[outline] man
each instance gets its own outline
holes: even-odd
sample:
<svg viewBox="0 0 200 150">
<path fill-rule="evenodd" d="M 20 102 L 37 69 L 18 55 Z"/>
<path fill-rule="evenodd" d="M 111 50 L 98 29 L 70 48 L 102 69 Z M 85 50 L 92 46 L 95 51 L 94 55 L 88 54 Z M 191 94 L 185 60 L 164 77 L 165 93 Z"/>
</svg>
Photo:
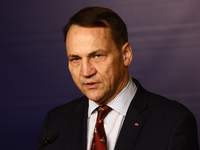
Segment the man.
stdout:
<svg viewBox="0 0 200 150">
<path fill-rule="evenodd" d="M 144 89 L 136 79 L 131 79 L 128 68 L 132 60 L 132 51 L 131 46 L 128 40 L 126 25 L 116 13 L 107 8 L 95 7 L 88 7 L 81 10 L 72 17 L 67 25 L 63 29 L 66 45 L 68 59 L 69 61 L 68 66 L 73 79 L 77 86 L 85 96 L 77 99 L 69 103 L 50 110 L 46 115 L 38 144 L 40 146 L 49 132 L 56 129 L 60 132 L 60 137 L 52 144 L 44 148 L 50 150 L 90 150 L 94 149 L 121 150 L 198 150 L 197 130 L 196 121 L 192 113 L 187 108 L 175 101 L 169 100 L 163 97 L 149 92 Z M 105 109 L 109 108 L 108 114 L 105 115 L 105 118 L 98 120 L 100 112 L 96 108 Z M 102 133 L 104 138 L 95 136 Z M 101 128 L 97 124 L 103 121 Z M 104 144 L 104 149 L 100 146 Z"/>
</svg>

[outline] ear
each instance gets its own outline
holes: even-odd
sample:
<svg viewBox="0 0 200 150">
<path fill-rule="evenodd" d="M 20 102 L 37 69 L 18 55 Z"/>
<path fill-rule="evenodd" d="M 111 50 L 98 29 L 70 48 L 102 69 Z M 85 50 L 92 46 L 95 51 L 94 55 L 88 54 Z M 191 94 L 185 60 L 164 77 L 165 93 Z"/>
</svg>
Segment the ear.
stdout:
<svg viewBox="0 0 200 150">
<path fill-rule="evenodd" d="M 132 60 L 132 50 L 131 46 L 129 42 L 126 42 L 122 47 L 122 51 L 124 64 L 125 66 L 129 66 L 131 64 Z"/>
</svg>

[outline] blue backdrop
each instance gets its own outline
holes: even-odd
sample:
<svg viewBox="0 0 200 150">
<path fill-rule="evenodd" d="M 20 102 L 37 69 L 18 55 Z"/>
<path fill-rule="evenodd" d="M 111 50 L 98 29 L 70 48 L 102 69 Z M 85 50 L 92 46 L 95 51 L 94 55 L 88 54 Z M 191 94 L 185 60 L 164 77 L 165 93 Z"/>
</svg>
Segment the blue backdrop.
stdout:
<svg viewBox="0 0 200 150">
<path fill-rule="evenodd" d="M 22 0 L 18 1 L 14 0 L 2 0 L 0 7 L 0 78 L 1 83 L 0 90 L 0 149 L 5 150 L 35 150 L 44 117 L 47 111 L 52 108 L 70 101 L 82 95 L 73 82 L 67 67 L 67 61 L 66 52 L 61 30 L 71 16 L 83 7 L 90 6 L 102 6 L 110 8 L 119 14 L 127 25 L 129 34 L 129 40 L 133 49 L 133 61 L 130 67 L 131 76 L 138 79 L 147 90 L 157 93 L 180 102 L 187 106 L 195 115 L 198 122 L 198 129 L 200 126 L 200 24 L 200 0 L 103 0 L 99 1 L 85 0 L 38 0 L 30 1 Z"/>
</svg>

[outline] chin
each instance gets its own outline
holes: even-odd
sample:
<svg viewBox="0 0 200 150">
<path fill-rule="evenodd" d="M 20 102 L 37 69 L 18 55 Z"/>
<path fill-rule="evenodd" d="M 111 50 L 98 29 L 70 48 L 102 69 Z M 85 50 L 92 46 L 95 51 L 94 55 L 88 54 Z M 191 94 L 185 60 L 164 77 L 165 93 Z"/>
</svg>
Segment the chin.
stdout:
<svg viewBox="0 0 200 150">
<path fill-rule="evenodd" d="M 99 100 L 99 99 L 92 97 L 88 97 L 89 99 L 95 102 L 98 102 Z"/>
<path fill-rule="evenodd" d="M 88 97 L 86 94 L 86 97 L 95 102 L 98 103 L 98 101 L 102 100 L 101 99 L 101 97 L 99 96 L 92 96 L 88 95 Z"/>
</svg>

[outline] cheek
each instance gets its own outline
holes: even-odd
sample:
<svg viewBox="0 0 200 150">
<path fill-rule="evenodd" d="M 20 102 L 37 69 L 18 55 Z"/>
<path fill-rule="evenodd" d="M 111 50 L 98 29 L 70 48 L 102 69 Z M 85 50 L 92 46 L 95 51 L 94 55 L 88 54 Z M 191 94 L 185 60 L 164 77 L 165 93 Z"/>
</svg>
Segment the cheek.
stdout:
<svg viewBox="0 0 200 150">
<path fill-rule="evenodd" d="M 119 61 L 114 61 L 116 62 L 111 63 L 108 65 L 104 67 L 103 67 L 101 71 L 103 70 L 105 72 L 102 72 L 103 77 L 106 81 L 106 82 L 110 88 L 113 88 L 114 84 L 116 84 L 116 81 L 117 83 L 119 79 L 120 81 L 121 76 L 123 76 L 124 69 L 122 68 L 124 68 L 121 62 L 120 63 L 120 59 Z"/>
<path fill-rule="evenodd" d="M 78 68 L 73 68 L 69 66 L 69 70 L 72 77 L 75 82 L 77 82 L 77 81 L 79 77 L 79 73 Z"/>
<path fill-rule="evenodd" d="M 115 73 L 115 69 L 114 71 L 113 66 L 109 65 L 104 65 L 106 66 L 102 65 L 101 66 L 100 68 L 99 66 L 98 73 L 100 77 L 103 81 L 105 86 L 110 89 L 112 85 L 113 81 L 114 83 Z"/>
</svg>

